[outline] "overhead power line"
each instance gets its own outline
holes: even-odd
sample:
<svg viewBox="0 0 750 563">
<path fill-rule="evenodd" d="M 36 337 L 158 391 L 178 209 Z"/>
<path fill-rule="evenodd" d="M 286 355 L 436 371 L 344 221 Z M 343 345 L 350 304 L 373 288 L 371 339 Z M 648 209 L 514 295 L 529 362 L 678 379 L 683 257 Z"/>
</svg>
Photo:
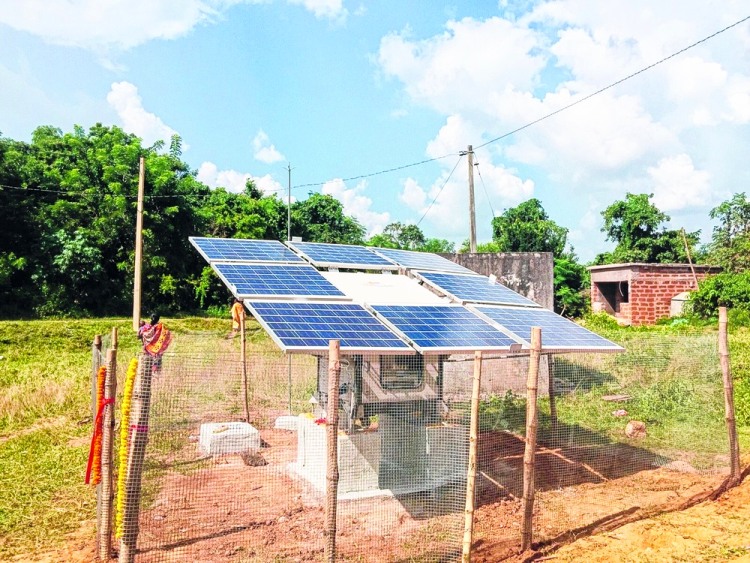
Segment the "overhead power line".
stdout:
<svg viewBox="0 0 750 563">
<path fill-rule="evenodd" d="M 475 149 L 481 148 L 510 136 L 545 120 L 575 106 L 624 82 L 661 64 L 737 26 L 750 19 L 750 15 L 746 17 L 687 46 L 635 72 L 589 94 L 584 97 L 524 125 L 488 141 L 475 147 Z"/>
<path fill-rule="evenodd" d="M 436 201 L 441 194 L 443 190 L 446 186 L 461 161 L 463 157 L 466 153 L 464 151 L 459 157 L 450 173 L 443 184 L 438 192 L 420 219 L 416 224 L 416 226 L 419 226 L 429 212 Z"/>
</svg>

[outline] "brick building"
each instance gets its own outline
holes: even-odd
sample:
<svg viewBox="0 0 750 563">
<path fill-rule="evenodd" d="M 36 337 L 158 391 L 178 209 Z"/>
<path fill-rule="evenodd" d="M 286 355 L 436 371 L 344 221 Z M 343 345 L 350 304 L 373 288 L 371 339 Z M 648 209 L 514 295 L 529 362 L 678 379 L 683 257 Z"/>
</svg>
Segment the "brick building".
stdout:
<svg viewBox="0 0 750 563">
<path fill-rule="evenodd" d="M 613 264 L 589 267 L 591 275 L 591 300 L 593 312 L 606 312 L 615 316 L 622 324 L 635 325 L 653 324 L 659 319 L 670 316 L 670 308 L 672 299 L 684 292 L 696 289 L 696 278 L 700 281 L 710 274 L 720 273 L 720 268 L 709 266 L 691 266 L 687 264 L 661 264 L 629 263 L 627 264 Z"/>
</svg>

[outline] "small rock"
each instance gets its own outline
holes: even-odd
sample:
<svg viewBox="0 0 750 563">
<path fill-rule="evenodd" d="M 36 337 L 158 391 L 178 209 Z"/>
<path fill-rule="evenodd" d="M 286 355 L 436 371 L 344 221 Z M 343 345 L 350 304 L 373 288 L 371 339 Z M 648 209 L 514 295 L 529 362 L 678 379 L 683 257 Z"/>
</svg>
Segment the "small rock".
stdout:
<svg viewBox="0 0 750 563">
<path fill-rule="evenodd" d="M 613 416 L 618 417 L 627 416 L 628 412 L 624 409 L 619 409 L 612 412 L 612 414 Z"/>
<path fill-rule="evenodd" d="M 628 438 L 635 438 L 640 439 L 646 437 L 646 426 L 644 422 L 635 420 L 632 420 L 627 423 L 625 430 L 625 433 Z"/>
<path fill-rule="evenodd" d="M 163 521 L 165 518 L 165 516 L 160 514 L 155 514 L 152 519 L 156 521 Z"/>
<path fill-rule="evenodd" d="M 285 516 L 282 516 L 277 519 L 278 523 L 283 523 L 287 521 L 289 519 Z"/>
</svg>

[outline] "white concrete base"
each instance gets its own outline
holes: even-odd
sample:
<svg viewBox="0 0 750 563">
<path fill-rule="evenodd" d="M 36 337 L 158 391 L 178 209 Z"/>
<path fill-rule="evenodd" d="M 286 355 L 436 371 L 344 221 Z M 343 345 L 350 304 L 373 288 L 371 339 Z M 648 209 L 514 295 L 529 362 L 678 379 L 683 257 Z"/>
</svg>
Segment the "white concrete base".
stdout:
<svg viewBox="0 0 750 563">
<path fill-rule="evenodd" d="M 256 451 L 260 449 L 261 444 L 259 431 L 249 424 L 244 422 L 229 422 L 225 423 L 205 423 L 200 426 L 199 445 L 202 452 L 208 455 L 222 455 Z"/>
</svg>

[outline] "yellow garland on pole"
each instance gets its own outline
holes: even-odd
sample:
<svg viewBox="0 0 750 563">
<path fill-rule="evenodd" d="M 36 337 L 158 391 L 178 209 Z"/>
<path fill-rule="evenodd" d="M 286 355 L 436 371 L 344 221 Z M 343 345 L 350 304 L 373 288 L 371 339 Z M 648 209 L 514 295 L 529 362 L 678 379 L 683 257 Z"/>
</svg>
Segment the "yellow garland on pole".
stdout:
<svg viewBox="0 0 750 563">
<path fill-rule="evenodd" d="M 98 417 L 94 422 L 100 426 L 95 429 L 95 437 L 93 450 L 92 471 L 92 475 L 91 484 L 96 485 L 100 484 L 102 475 L 101 468 L 102 441 L 101 422 Z M 104 401 L 105 380 L 107 371 L 106 366 L 102 365 L 99 369 L 97 375 L 97 391 L 96 412 L 100 413 L 102 409 Z"/>
<path fill-rule="evenodd" d="M 121 538 L 123 534 L 123 519 L 125 500 L 125 487 L 129 446 L 129 434 L 131 403 L 135 378 L 138 367 L 138 358 L 133 358 L 130 362 L 126 376 L 122 400 L 120 423 L 120 442 L 118 456 L 119 461 L 118 466 L 118 484 L 116 514 L 116 538 Z"/>
</svg>

